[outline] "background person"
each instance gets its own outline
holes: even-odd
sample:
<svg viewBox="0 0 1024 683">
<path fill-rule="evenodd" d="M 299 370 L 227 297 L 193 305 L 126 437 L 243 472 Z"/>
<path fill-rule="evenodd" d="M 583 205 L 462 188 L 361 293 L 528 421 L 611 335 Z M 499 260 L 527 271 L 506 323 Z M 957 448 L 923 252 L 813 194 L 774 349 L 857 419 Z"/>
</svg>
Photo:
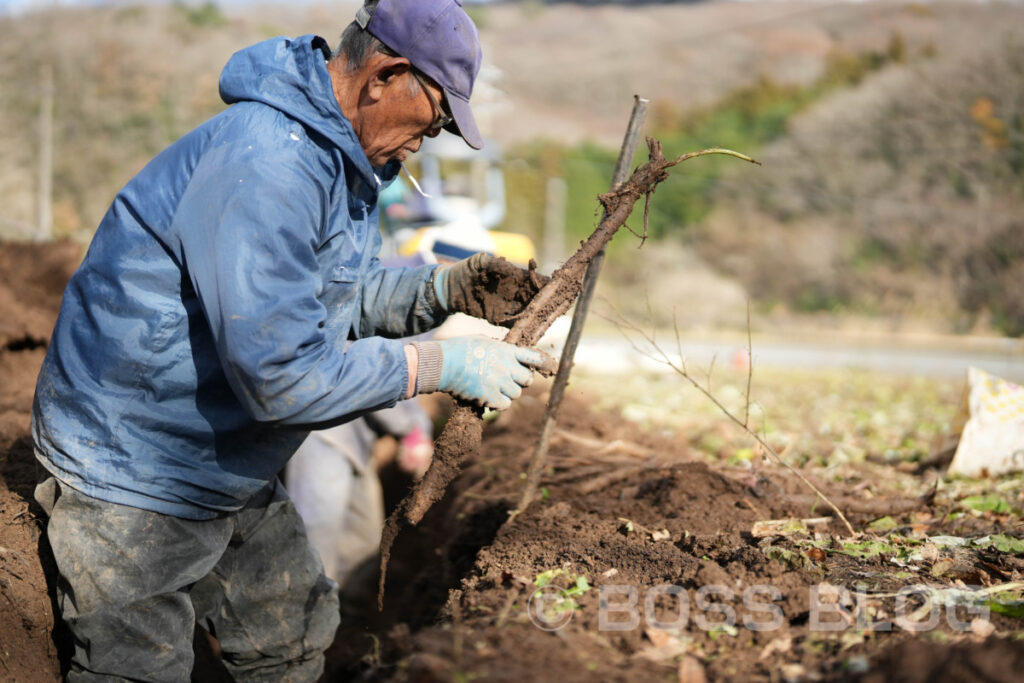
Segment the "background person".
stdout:
<svg viewBox="0 0 1024 683">
<path fill-rule="evenodd" d="M 378 473 L 379 463 L 373 458 L 375 445 L 380 438 L 390 436 L 398 440 L 397 466 L 413 478 L 420 478 L 431 460 L 433 428 L 430 417 L 414 398 L 384 410 L 374 412 L 339 426 L 311 433 L 287 464 L 284 479 L 289 495 L 302 519 L 311 543 L 323 561 L 325 574 L 343 587 L 354 571 L 378 553 L 385 517 L 384 496 Z"/>
</svg>

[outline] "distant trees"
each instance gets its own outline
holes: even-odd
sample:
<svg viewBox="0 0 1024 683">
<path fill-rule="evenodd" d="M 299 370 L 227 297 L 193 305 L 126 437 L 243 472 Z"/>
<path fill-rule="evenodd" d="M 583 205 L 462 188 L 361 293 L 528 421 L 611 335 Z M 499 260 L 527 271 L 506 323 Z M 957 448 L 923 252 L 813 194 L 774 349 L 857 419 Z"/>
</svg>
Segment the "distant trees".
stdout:
<svg viewBox="0 0 1024 683">
<path fill-rule="evenodd" d="M 1017 5 L 844 3 L 791 14 L 763 3 L 740 9 L 730 3 L 639 10 L 548 8 L 539 13 L 482 5 L 472 8 L 496 49 L 503 75 L 497 86 L 511 94 L 508 106 L 536 137 L 604 129 L 617 98 L 637 93 L 653 98 L 647 131 L 662 139 L 667 155 L 720 145 L 752 154 L 765 163 L 762 169 L 708 157 L 676 170 L 651 201 L 651 233 L 695 249 L 716 272 L 743 284 L 759 309 L 860 312 L 891 317 L 930 316 L 963 331 L 988 321 L 1010 334 L 1023 334 L 1021 279 L 1024 203 L 1024 29 Z M 234 49 L 274 35 L 303 33 L 324 22 L 321 15 L 251 7 L 229 19 L 214 2 L 62 9 L 0 19 L 0 227 L 0 238 L 30 234 L 34 220 L 43 86 L 39 75 L 52 63 L 54 78 L 53 234 L 87 239 L 120 186 L 168 143 L 223 107 L 217 92 L 218 73 Z M 616 156 L 615 146 L 534 141 L 509 151 L 506 225 L 540 240 L 546 179 L 561 175 L 568 183 L 567 229 L 570 236 L 588 235 L 597 219 L 595 195 L 606 190 Z M 637 250 L 624 234 L 610 246 L 634 257 L 610 259 L 607 276 L 635 292 L 647 287 L 652 263 L 663 271 L 679 260 L 680 247 Z M 730 286 L 730 301 L 743 297 Z"/>
<path fill-rule="evenodd" d="M 740 278 L 759 296 L 808 309 L 843 309 L 894 315 L 943 312 L 961 329 L 968 329 L 985 313 L 1003 331 L 1017 336 L 1024 332 L 1024 299 L 1020 295 L 1024 263 L 1024 72 L 1024 35 L 1010 33 L 995 36 L 985 45 L 958 45 L 942 58 L 909 61 L 871 77 L 854 81 L 856 86 L 820 101 L 788 122 L 788 131 L 761 154 L 767 170 L 747 192 L 740 186 L 723 187 L 718 194 L 721 205 L 740 204 L 740 208 L 719 213 L 700 233 L 703 253 Z M 742 245 L 736 242 L 737 233 L 747 236 Z M 748 257 L 735 255 L 745 245 Z M 889 52 L 903 54 L 898 44 Z"/>
<path fill-rule="evenodd" d="M 215 2 L 193 5 L 179 2 L 169 6 L 126 6 L 114 8 L 65 8 L 41 10 L 21 17 L 0 19 L 4 41 L 0 42 L 0 148 L 5 162 L 0 170 L 0 237 L 18 235 L 4 224 L 34 222 L 32 199 L 36 183 L 38 112 L 44 89 L 38 78 L 44 67 L 52 68 L 56 93 L 53 122 L 53 236 L 86 236 L 94 229 L 118 189 L 160 150 L 198 123 L 222 108 L 217 86 L 219 72 L 229 55 L 241 45 L 266 37 L 267 26 L 237 27 L 240 34 L 227 41 L 213 33 L 231 29 Z"/>
</svg>

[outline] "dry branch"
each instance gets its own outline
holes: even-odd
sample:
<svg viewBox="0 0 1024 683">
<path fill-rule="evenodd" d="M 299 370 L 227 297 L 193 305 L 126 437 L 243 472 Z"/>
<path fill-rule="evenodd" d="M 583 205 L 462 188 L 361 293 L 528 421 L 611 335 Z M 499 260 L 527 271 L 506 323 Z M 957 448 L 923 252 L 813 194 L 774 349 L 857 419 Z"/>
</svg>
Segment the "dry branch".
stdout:
<svg viewBox="0 0 1024 683">
<path fill-rule="evenodd" d="M 707 374 L 707 384 L 703 385 L 690 373 L 683 352 L 680 332 L 677 321 L 674 328 L 678 354 L 681 360 L 677 363 L 658 345 L 653 336 L 626 320 L 619 318 L 620 330 L 629 330 L 643 338 L 653 349 L 654 353 L 639 348 L 634 342 L 633 348 L 649 358 L 665 365 L 680 376 L 716 406 L 719 411 L 753 438 L 778 463 L 796 476 L 823 502 L 832 510 L 845 526 L 851 537 L 858 535 L 838 505 L 825 494 L 797 469 L 785 461 L 777 451 L 759 434 L 749 427 L 749 383 L 750 371 L 748 370 L 748 391 L 746 403 L 746 413 L 743 419 L 734 414 L 715 396 L 710 387 L 710 368 Z M 748 362 L 752 363 L 752 359 L 748 357 Z"/>
<path fill-rule="evenodd" d="M 894 516 L 899 516 L 928 507 L 929 503 L 921 498 L 907 499 L 881 499 L 869 500 L 859 499 L 847 496 L 834 496 L 831 501 L 847 512 L 855 514 L 869 515 L 873 517 Z M 811 509 L 816 505 L 821 502 L 819 496 L 799 495 L 790 497 L 789 501 L 798 507 Z"/>
<path fill-rule="evenodd" d="M 632 464 L 618 468 L 603 475 L 594 477 L 582 483 L 579 487 L 580 492 L 586 494 L 594 493 L 631 477 L 636 473 L 663 468 L 669 465 L 671 461 L 663 459 L 648 463 Z"/>
<path fill-rule="evenodd" d="M 653 454 L 653 450 L 642 446 L 633 442 L 616 439 L 612 441 L 604 441 L 578 435 L 563 429 L 557 429 L 553 432 L 555 438 L 585 447 L 593 451 L 592 455 L 597 456 L 614 453 L 622 453 L 630 456 L 642 458 L 648 457 Z"/>
<path fill-rule="evenodd" d="M 570 258 L 557 270 L 520 315 L 505 338 L 505 342 L 522 346 L 534 346 L 555 320 L 569 309 L 581 291 L 587 266 L 628 219 L 636 202 L 642 197 L 648 197 L 660 183 L 669 177 L 668 169 L 688 159 L 709 154 L 726 154 L 754 163 L 759 162 L 731 150 L 716 148 L 687 153 L 670 160 L 663 156 L 660 142 L 648 137 L 649 161 L 635 170 L 629 179 L 613 191 L 600 195 L 598 199 L 605 211 L 604 217 L 592 234 Z M 391 546 L 400 530 L 400 520 L 404 518 L 408 523 L 417 524 L 429 508 L 443 496 L 448 485 L 457 476 L 465 456 L 478 450 L 482 439 L 482 422 L 479 409 L 471 403 L 461 400 L 436 442 L 433 460 L 427 473 L 387 519 L 382 536 L 378 603 L 381 608 Z"/>
</svg>

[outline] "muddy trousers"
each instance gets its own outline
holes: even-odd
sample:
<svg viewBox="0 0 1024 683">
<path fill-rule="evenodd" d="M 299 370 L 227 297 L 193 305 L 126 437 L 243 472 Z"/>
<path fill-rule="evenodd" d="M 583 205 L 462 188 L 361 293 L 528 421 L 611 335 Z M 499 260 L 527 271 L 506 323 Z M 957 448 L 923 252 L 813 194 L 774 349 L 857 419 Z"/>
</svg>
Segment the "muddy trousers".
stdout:
<svg viewBox="0 0 1024 683">
<path fill-rule="evenodd" d="M 188 682 L 193 664 L 192 639 L 196 622 L 217 638 L 225 665 L 237 681 L 315 681 L 324 669 L 324 652 L 333 639 L 339 620 L 337 585 L 325 577 L 320 560 L 310 546 L 298 514 L 279 482 L 267 487 L 242 510 L 230 516 L 206 521 L 187 520 L 102 501 L 82 494 L 50 477 L 37 486 L 36 497 L 49 516 L 47 531 L 59 571 L 57 596 L 59 607 L 73 638 L 74 652 L 67 681 L 126 680 Z"/>
</svg>

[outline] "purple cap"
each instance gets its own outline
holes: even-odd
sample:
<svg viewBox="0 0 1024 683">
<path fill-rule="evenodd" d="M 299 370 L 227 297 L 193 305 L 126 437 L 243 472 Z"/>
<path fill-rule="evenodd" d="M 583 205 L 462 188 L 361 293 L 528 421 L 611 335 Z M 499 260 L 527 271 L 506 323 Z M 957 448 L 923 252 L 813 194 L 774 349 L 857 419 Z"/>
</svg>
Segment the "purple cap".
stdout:
<svg viewBox="0 0 1024 683">
<path fill-rule="evenodd" d="M 469 101 L 474 82 L 481 66 L 482 52 L 476 27 L 463 9 L 459 0 L 381 0 L 371 16 L 363 6 L 356 15 L 356 20 L 362 27 L 396 53 L 408 59 L 412 65 L 442 87 L 454 122 L 445 129 L 460 136 L 474 149 L 481 149 L 483 142 L 469 106 Z"/>
</svg>

